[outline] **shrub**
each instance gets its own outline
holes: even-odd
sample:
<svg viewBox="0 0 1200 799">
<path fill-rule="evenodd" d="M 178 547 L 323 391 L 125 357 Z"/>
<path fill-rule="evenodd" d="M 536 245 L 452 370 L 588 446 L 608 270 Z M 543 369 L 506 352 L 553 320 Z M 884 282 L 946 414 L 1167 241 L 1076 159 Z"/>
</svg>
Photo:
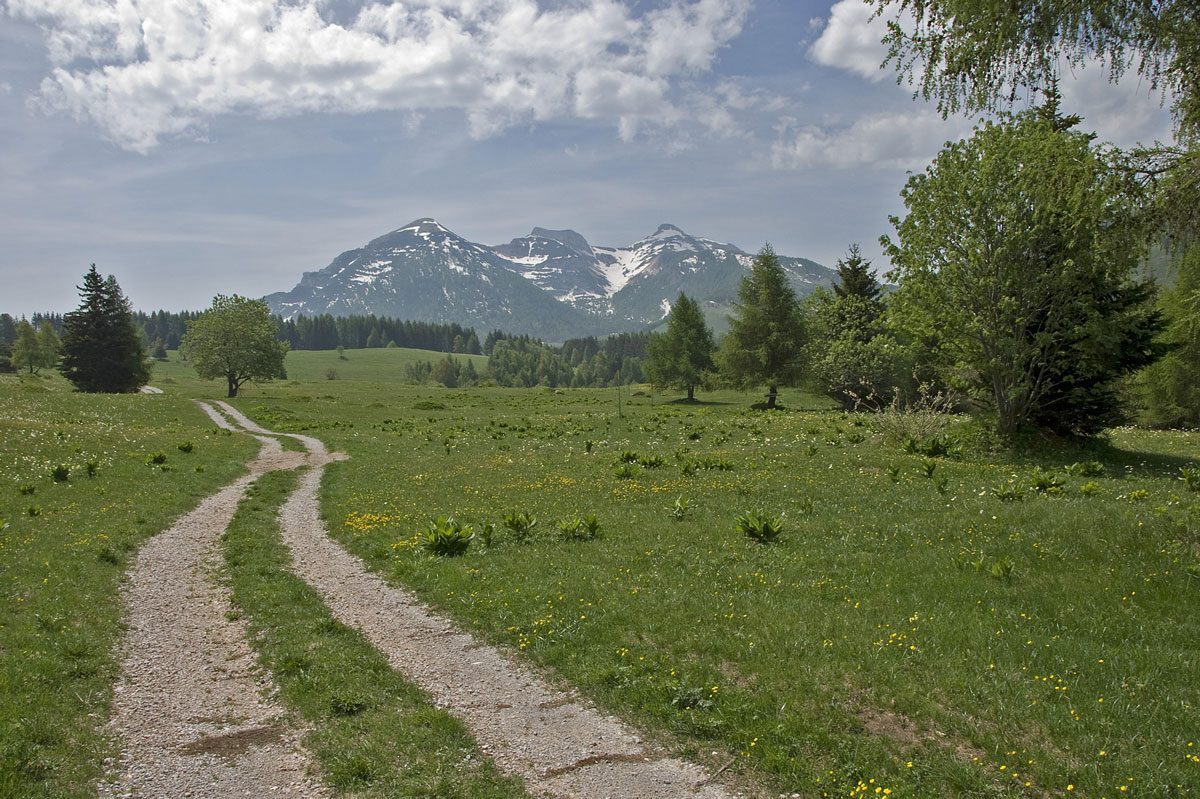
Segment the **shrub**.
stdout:
<svg viewBox="0 0 1200 799">
<path fill-rule="evenodd" d="M 432 554 L 439 556 L 450 557 L 462 555 L 466 552 L 473 537 L 472 527 L 463 524 L 452 517 L 442 517 L 430 522 L 429 527 L 421 541 L 422 546 Z"/>
<path fill-rule="evenodd" d="M 148 465 L 161 465 L 166 463 L 167 459 L 167 455 L 162 452 L 156 452 L 147 457 L 145 463 Z"/>
<path fill-rule="evenodd" d="M 626 450 L 621 453 L 619 457 L 619 462 L 629 464 L 639 462 L 639 454 L 633 451 Z"/>
<path fill-rule="evenodd" d="M 326 369 L 324 374 L 327 380 L 336 380 L 338 376 L 336 369 L 331 367 Z"/>
<path fill-rule="evenodd" d="M 33 495 L 36 490 L 35 486 L 30 484 L 23 484 L 18 487 L 19 494 L 26 496 Z"/>
<path fill-rule="evenodd" d="M 1087 477 L 1097 477 L 1104 476 L 1105 470 L 1103 463 L 1096 461 L 1089 461 L 1085 462 L 1075 462 L 1063 468 L 1068 475 Z"/>
<path fill-rule="evenodd" d="M 51 479 L 55 482 L 64 482 L 68 480 L 70 472 L 69 467 L 63 464 L 60 464 L 53 467 L 50 472 Z"/>
<path fill-rule="evenodd" d="M 737 517 L 736 521 L 739 532 L 760 543 L 768 543 L 777 539 L 782 532 L 782 518 L 769 516 L 764 511 L 759 510 L 755 511 L 748 511 Z"/>
<path fill-rule="evenodd" d="M 192 453 L 194 449 L 194 444 L 190 441 L 185 441 L 180 443 L 177 447 L 178 450 L 183 453 L 188 454 Z"/>
<path fill-rule="evenodd" d="M 635 473 L 627 462 L 616 469 L 615 474 L 618 479 L 632 479 L 635 477 Z"/>
<path fill-rule="evenodd" d="M 522 543 L 527 541 L 533 536 L 533 530 L 537 523 L 537 518 L 526 512 L 519 514 L 515 512 L 510 512 L 504 517 L 503 524 L 512 534 L 513 539 Z"/>
<path fill-rule="evenodd" d="M 98 472 L 99 465 L 97 461 L 94 460 L 90 460 L 85 463 L 85 470 L 87 477 L 94 478 Z"/>
<path fill-rule="evenodd" d="M 929 383 L 920 383 L 914 400 L 904 404 L 898 395 L 890 404 L 879 409 L 873 417 L 873 427 L 886 441 L 903 444 L 908 441 L 929 442 L 944 438 L 945 432 L 954 419 L 952 412 L 959 400 L 950 392 L 937 390 Z"/>
<path fill-rule="evenodd" d="M 660 455 L 649 456 L 641 457 L 637 459 L 638 464 L 647 469 L 658 468 L 665 464 L 665 460 Z"/>
</svg>

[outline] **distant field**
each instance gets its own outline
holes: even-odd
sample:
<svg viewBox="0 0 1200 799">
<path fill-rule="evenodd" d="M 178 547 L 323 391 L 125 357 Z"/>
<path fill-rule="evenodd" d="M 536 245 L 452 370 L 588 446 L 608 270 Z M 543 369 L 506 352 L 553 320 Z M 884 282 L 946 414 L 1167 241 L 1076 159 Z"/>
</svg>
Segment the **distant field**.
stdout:
<svg viewBox="0 0 1200 799">
<path fill-rule="evenodd" d="M 679 405 L 671 395 L 625 393 L 620 417 L 616 390 L 457 390 L 399 385 L 384 374 L 372 380 L 269 384 L 237 400 L 242 409 L 275 430 L 309 430 L 353 457 L 330 470 L 323 501 L 332 532 L 375 568 L 487 636 L 553 668 L 602 704 L 638 720 L 694 756 L 741 771 L 781 791 L 834 796 L 885 788 L 898 796 L 1183 796 L 1200 791 L 1198 704 L 1200 700 L 1200 515 L 1180 472 L 1200 451 L 1198 435 L 1120 430 L 1107 445 L 1084 451 L 1047 450 L 1038 460 L 971 457 L 929 460 L 884 443 L 871 431 L 872 419 L 819 409 L 768 414 L 747 411 L 752 396 L 722 392 L 706 405 Z M 445 515 L 496 528 L 490 548 L 478 540 L 462 559 L 430 559 L 414 539 L 432 517 Z M 784 538 L 767 546 L 751 543 L 734 526 L 737 514 L 757 507 L 784 517 Z M 556 522 L 595 512 L 604 527 L 596 541 L 562 541 Z M 539 520 L 529 543 L 517 543 L 501 522 L 509 511 L 529 512 Z M 289 355 L 291 374 L 321 374 L 333 353 Z M 782 400 L 792 408 L 821 408 L 824 402 L 789 391 Z M 1074 464 L 1103 460 L 1101 473 L 1085 477 Z M 688 505 L 680 521 L 671 513 L 678 498 Z"/>
<path fill-rule="evenodd" d="M 645 726 L 667 746 L 779 792 L 808 796 L 1004 797 L 1180 797 L 1200 794 L 1200 510 L 1180 471 L 1198 458 L 1200 434 L 1115 430 L 1109 444 L 1081 451 L 1049 446 L 1035 459 L 975 455 L 926 460 L 880 440 L 870 418 L 828 410 L 824 400 L 785 390 L 783 413 L 749 412 L 754 396 L 724 391 L 692 406 L 649 390 L 617 390 L 446 389 L 400 383 L 403 360 L 440 357 L 400 350 L 289 353 L 289 380 L 249 387 L 234 403 L 267 428 L 311 432 L 352 458 L 329 469 L 322 500 L 331 532 L 375 569 L 487 637 L 553 669 L 601 704 Z M 193 423 L 175 395 L 221 396 L 222 385 L 197 380 L 177 361 L 155 367 L 164 398 L 125 398 L 133 426 L 177 415 L 184 426 Z M 450 514 L 472 525 L 477 538 L 462 558 L 432 559 L 416 543 L 431 518 Z M 734 517 L 754 508 L 783 517 L 784 533 L 775 544 L 755 544 L 738 531 Z M 557 524 L 593 512 L 603 525 L 596 541 L 564 541 Z M 521 543 L 501 522 L 513 510 L 537 517 L 530 540 Z M 14 393 L 10 400 L 19 430 L 37 397 Z M 92 572 L 96 556 L 86 551 L 63 556 Z M 15 486 L 5 482 L 3 514 L 14 513 Z M 242 440 L 206 441 L 199 454 Z M 31 559 L 21 569 L 41 579 Z"/>
</svg>

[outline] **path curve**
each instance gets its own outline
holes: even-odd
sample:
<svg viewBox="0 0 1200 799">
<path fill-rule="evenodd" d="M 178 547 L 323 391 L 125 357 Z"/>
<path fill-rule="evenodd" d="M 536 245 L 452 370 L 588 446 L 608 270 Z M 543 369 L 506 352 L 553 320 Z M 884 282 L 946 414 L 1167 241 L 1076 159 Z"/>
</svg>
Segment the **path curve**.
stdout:
<svg viewBox="0 0 1200 799">
<path fill-rule="evenodd" d="M 287 433 L 309 446 L 314 465 L 281 509 L 281 528 L 296 572 L 317 591 L 338 621 L 359 630 L 390 662 L 397 671 L 430 694 L 435 703 L 463 721 L 484 752 L 491 756 L 500 770 L 522 777 L 530 794 L 558 799 L 607 799 L 626 796 L 641 799 L 731 799 L 740 795 L 717 783 L 701 766 L 664 755 L 620 720 L 604 714 L 576 694 L 553 687 L 530 668 L 458 628 L 452 622 L 426 608 L 411 593 L 386 583 L 330 538 L 320 517 L 318 495 L 325 464 L 345 456 L 328 454 L 319 440 Z M 271 435 L 224 402 L 217 405 L 250 432 Z"/>
<path fill-rule="evenodd" d="M 285 724 L 283 710 L 272 700 L 273 686 L 257 667 L 244 622 L 236 619 L 227 590 L 216 575 L 222 561 L 219 543 L 249 485 L 266 471 L 300 468 L 308 459 L 301 453 L 285 452 L 275 438 L 256 436 L 263 446 L 248 466 L 249 473 L 221 489 L 143 545 L 122 589 L 127 628 L 121 643 L 122 666 L 115 690 L 109 730 L 121 743 L 121 757 L 110 765 L 111 776 L 97 788 L 103 799 L 185 797 L 196 799 L 273 795 L 316 799 L 327 794 L 310 776 L 311 762 L 299 744 L 299 733 Z M 236 430 L 208 404 L 197 403 L 214 422 L 225 429 Z"/>
</svg>

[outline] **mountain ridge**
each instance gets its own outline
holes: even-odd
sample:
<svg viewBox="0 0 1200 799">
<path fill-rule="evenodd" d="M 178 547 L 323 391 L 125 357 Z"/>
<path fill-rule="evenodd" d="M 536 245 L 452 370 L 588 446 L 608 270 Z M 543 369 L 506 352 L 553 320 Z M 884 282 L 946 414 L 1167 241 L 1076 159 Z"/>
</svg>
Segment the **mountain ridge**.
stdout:
<svg viewBox="0 0 1200 799">
<path fill-rule="evenodd" d="M 660 224 L 655 232 L 625 247 L 595 246 L 576 230 L 535 227 L 526 235 L 495 246 L 469 241 L 430 217 L 421 217 L 337 256 L 324 269 L 304 273 L 293 290 L 266 295 L 271 310 L 283 316 L 373 314 L 433 322 L 454 322 L 482 329 L 497 328 L 553 340 L 647 329 L 661 323 L 680 291 L 715 306 L 731 302 L 754 257 L 736 246 L 693 236 L 671 223 Z M 808 259 L 780 255 L 780 261 L 799 295 L 832 283 L 835 271 Z"/>
</svg>

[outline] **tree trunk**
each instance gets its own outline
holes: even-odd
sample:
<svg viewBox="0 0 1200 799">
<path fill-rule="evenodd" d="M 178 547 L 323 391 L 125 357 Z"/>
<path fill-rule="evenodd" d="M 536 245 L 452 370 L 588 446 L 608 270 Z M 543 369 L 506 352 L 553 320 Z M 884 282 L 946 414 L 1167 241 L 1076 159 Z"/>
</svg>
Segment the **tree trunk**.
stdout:
<svg viewBox="0 0 1200 799">
<path fill-rule="evenodd" d="M 694 401 L 694 385 L 689 385 L 687 389 L 688 392 L 687 399 L 690 403 Z"/>
<path fill-rule="evenodd" d="M 765 408 L 769 409 L 773 409 L 777 407 L 776 403 L 777 399 L 777 385 L 770 385 Z"/>
<path fill-rule="evenodd" d="M 238 384 L 233 376 L 228 376 L 227 380 L 228 382 L 228 387 L 227 398 L 233 398 L 237 396 Z"/>
</svg>

